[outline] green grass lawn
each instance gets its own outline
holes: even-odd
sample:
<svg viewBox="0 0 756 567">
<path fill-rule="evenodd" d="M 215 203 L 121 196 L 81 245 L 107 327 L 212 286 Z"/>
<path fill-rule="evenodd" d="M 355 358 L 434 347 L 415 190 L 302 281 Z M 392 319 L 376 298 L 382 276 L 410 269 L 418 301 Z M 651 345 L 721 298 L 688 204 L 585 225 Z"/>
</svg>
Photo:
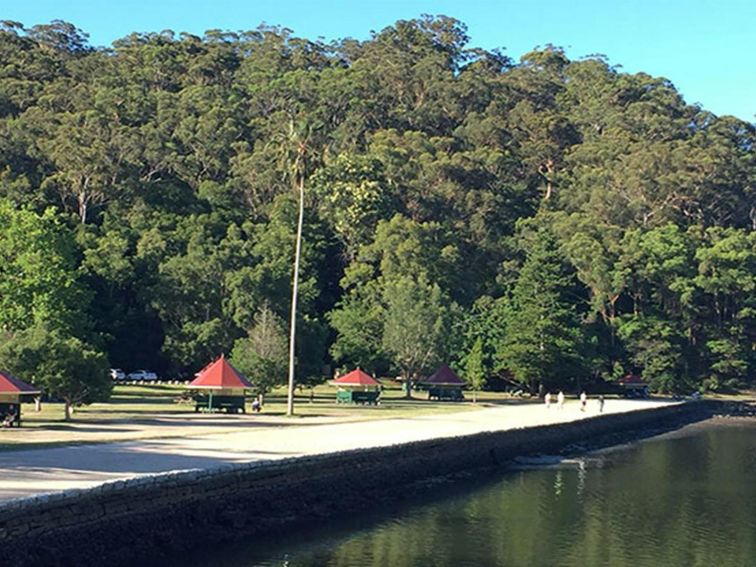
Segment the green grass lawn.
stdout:
<svg viewBox="0 0 756 567">
<path fill-rule="evenodd" d="M 115 385 L 110 401 L 76 408 L 73 414 L 72 422 L 101 422 L 126 419 L 148 415 L 186 412 L 189 406 L 179 404 L 174 401 L 184 389 L 179 386 L 158 384 L 154 385 Z M 42 412 L 36 412 L 33 403 L 23 404 L 22 414 L 24 427 L 44 427 L 51 424 L 64 421 L 64 405 L 60 403 L 42 403 Z"/>
<path fill-rule="evenodd" d="M 385 388 L 381 397 L 381 404 L 377 406 L 339 404 L 335 403 L 336 389 L 328 385 L 321 385 L 311 389 L 297 390 L 295 394 L 295 417 L 332 416 L 352 416 L 356 413 L 365 414 L 375 418 L 388 417 L 408 417 L 421 414 L 443 413 L 470 410 L 490 404 L 514 400 L 509 396 L 501 393 L 485 392 L 479 395 L 477 404 L 473 404 L 469 393 L 465 402 L 429 402 L 424 391 L 413 392 L 413 399 L 406 399 L 401 388 L 395 386 Z M 129 417 L 194 412 L 194 403 L 178 401 L 186 390 L 182 385 L 154 384 L 140 385 L 117 385 L 109 402 L 89 405 L 78 409 L 74 417 L 78 420 L 128 419 Z M 263 414 L 284 416 L 286 412 L 286 389 L 282 387 L 276 389 L 265 397 Z M 247 399 L 247 412 L 251 413 L 251 399 Z M 59 418 L 63 417 L 61 405 Z"/>
<path fill-rule="evenodd" d="M 514 398 L 507 394 L 496 392 L 479 392 L 477 405 L 472 403 L 472 393 L 465 392 L 466 400 L 462 402 L 428 402 L 426 392 L 414 391 L 412 399 L 406 399 L 400 387 L 390 383 L 384 389 L 378 407 L 335 403 L 335 387 L 328 385 L 317 386 L 313 389 L 296 390 L 295 399 L 295 418 L 306 418 L 319 416 L 336 417 L 364 417 L 370 419 L 392 418 L 475 410 L 492 404 L 525 403 L 533 400 Z M 138 419 L 143 421 L 153 417 L 194 413 L 194 402 L 180 400 L 186 392 L 185 386 L 176 384 L 120 384 L 115 386 L 110 401 L 76 408 L 72 418 L 74 423 L 101 423 L 118 422 Z M 59 425 L 64 421 L 63 403 L 44 403 L 41 412 L 34 412 L 34 404 L 23 404 L 23 427 L 35 428 Z M 262 415 L 286 416 L 286 389 L 282 387 L 276 389 L 266 396 Z M 737 396 L 727 396 L 724 398 L 741 399 L 756 396 L 755 392 L 746 392 Z M 247 399 L 247 412 L 251 414 L 251 398 Z"/>
</svg>

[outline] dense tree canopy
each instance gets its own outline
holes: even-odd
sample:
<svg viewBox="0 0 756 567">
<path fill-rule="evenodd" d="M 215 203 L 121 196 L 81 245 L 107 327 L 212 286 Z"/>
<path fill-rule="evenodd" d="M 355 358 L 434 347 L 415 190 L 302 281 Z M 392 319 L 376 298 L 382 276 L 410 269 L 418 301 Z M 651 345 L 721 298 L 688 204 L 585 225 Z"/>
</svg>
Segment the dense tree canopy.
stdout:
<svg viewBox="0 0 756 567">
<path fill-rule="evenodd" d="M 91 47 L 84 32 L 60 20 L 29 28 L 12 21 L 0 25 L 0 326 L 6 340 L 40 323 L 54 329 L 71 352 L 99 345 L 113 366 L 153 368 L 164 374 L 188 376 L 223 351 L 250 360 L 250 369 L 269 364 L 278 377 L 281 353 L 261 354 L 257 331 L 280 338 L 280 323 L 288 319 L 298 210 L 295 189 L 304 186 L 305 204 L 297 349 L 298 381 L 324 379 L 330 367 L 354 365 L 416 377 L 441 360 L 471 371 L 478 385 L 486 372 L 525 384 L 609 380 L 630 372 L 643 374 L 658 390 L 735 387 L 753 380 L 755 367 L 756 169 L 754 125 L 688 104 L 667 79 L 622 72 L 598 55 L 571 62 L 560 48 L 548 46 L 514 61 L 499 52 L 471 48 L 464 24 L 451 18 L 425 16 L 391 25 L 365 41 L 314 42 L 274 26 L 243 32 L 208 31 L 203 37 L 169 32 L 133 34 L 104 49 Z"/>
</svg>

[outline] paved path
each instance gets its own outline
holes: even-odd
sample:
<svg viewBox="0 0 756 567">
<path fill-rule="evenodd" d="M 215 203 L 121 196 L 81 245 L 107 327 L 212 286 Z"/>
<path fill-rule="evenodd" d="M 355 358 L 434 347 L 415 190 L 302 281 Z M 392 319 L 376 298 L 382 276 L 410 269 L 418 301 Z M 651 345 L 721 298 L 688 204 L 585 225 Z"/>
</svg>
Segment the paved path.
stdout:
<svg viewBox="0 0 756 567">
<path fill-rule="evenodd" d="M 351 449 L 392 445 L 402 443 L 577 420 L 598 414 L 597 402 L 591 401 L 587 412 L 580 412 L 577 401 L 569 401 L 561 412 L 553 405 L 548 411 L 542 404 L 509 405 L 472 411 L 407 418 L 346 423 L 281 425 L 281 421 L 271 422 L 255 417 L 259 426 L 240 431 L 160 439 L 144 439 L 135 441 L 0 452 L 0 501 L 47 492 L 89 487 L 108 481 L 167 471 L 217 467 L 231 463 L 279 459 L 294 456 L 321 454 Z M 668 405 L 670 402 L 617 400 L 608 400 L 604 413 L 618 413 Z"/>
</svg>

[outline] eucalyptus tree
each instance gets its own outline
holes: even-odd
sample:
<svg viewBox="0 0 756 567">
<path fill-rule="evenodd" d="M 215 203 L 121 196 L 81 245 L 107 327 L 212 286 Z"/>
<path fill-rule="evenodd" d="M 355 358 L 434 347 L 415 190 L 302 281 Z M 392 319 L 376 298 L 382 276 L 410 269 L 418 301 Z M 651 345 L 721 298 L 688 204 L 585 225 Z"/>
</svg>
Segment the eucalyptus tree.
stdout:
<svg viewBox="0 0 756 567">
<path fill-rule="evenodd" d="M 50 138 L 42 137 L 39 143 L 55 167 L 55 171 L 46 177 L 41 185 L 41 189 L 49 189 L 58 193 L 64 205 L 73 209 L 83 225 L 90 221 L 93 207 L 103 205 L 117 198 L 119 192 L 124 190 L 125 177 L 129 174 L 129 149 L 126 140 L 129 131 L 98 110 L 85 110 L 81 112 L 61 114 L 52 118 L 57 123 Z"/>
<path fill-rule="evenodd" d="M 753 346 L 756 342 L 756 233 L 737 229 L 723 229 L 714 227 L 707 230 L 695 253 L 699 271 L 694 278 L 695 285 L 702 293 L 700 320 L 699 326 L 705 330 L 705 344 L 708 354 L 704 371 L 707 376 L 704 384 L 710 388 L 743 386 L 750 380 L 753 384 L 756 359 Z"/>
<path fill-rule="evenodd" d="M 354 260 L 360 246 L 369 243 L 379 220 L 386 219 L 391 208 L 388 184 L 383 176 L 381 162 L 367 157 L 342 154 L 321 168 L 312 178 L 312 192 L 322 214 L 342 241 L 347 260 Z"/>
<path fill-rule="evenodd" d="M 402 277 L 386 282 L 383 293 L 383 300 L 385 304 L 382 339 L 383 347 L 388 354 L 404 380 L 406 397 L 411 397 L 412 388 L 416 381 L 440 362 L 443 352 L 443 339 L 448 330 L 447 326 L 446 301 L 438 284 L 432 285 L 422 279 Z"/>
</svg>

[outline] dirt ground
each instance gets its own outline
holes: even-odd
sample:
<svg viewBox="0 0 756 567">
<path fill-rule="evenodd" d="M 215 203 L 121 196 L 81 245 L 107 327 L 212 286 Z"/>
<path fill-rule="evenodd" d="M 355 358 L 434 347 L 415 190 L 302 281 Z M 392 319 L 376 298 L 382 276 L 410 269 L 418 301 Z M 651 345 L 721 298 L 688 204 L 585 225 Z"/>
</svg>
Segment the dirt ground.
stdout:
<svg viewBox="0 0 756 567">
<path fill-rule="evenodd" d="M 554 404 L 548 409 L 542 404 L 513 404 L 469 409 L 465 411 L 375 420 L 359 413 L 301 419 L 262 415 L 211 415 L 180 413 L 99 425 L 95 424 L 75 424 L 82 439 L 89 435 L 102 438 L 103 428 L 110 434 L 128 436 L 129 441 L 89 443 L 28 449 L 17 449 L 0 452 L 0 500 L 4 500 L 73 488 L 91 487 L 104 482 L 176 470 L 212 468 L 228 464 L 334 452 L 352 449 L 384 446 L 417 441 L 577 420 L 596 415 L 599 410 L 597 400 L 589 400 L 587 411 L 581 412 L 579 402 L 571 399 L 561 411 Z M 637 401 L 612 399 L 607 401 L 604 412 L 611 413 L 634 411 L 667 405 L 669 401 Z M 40 441 L 51 442 L 65 437 L 66 430 L 52 431 L 46 429 L 16 431 L 12 433 L 37 435 Z"/>
</svg>

